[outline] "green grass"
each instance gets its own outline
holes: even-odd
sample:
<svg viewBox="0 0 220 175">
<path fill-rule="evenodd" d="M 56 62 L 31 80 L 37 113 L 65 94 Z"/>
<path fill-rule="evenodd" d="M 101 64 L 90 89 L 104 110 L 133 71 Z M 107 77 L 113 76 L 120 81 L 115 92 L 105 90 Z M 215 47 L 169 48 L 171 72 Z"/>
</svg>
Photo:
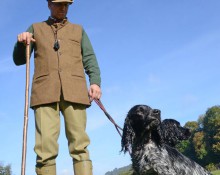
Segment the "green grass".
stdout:
<svg viewBox="0 0 220 175">
<path fill-rule="evenodd" d="M 211 172 L 212 174 L 213 175 L 220 175 L 220 170 L 215 171 Z M 125 172 L 123 173 L 119 174 L 121 175 L 131 175 L 133 173 L 129 172 Z"/>
<path fill-rule="evenodd" d="M 214 171 L 213 170 L 212 175 L 220 175 L 220 170 L 216 171 Z"/>
</svg>

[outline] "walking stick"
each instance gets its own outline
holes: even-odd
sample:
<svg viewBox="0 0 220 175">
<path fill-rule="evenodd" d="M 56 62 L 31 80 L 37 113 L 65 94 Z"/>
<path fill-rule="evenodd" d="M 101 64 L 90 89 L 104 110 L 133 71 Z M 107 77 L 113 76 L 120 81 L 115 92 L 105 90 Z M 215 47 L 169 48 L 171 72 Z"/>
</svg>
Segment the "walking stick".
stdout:
<svg viewBox="0 0 220 175">
<path fill-rule="evenodd" d="M 26 79 L 25 96 L 25 100 L 24 117 L 24 121 L 23 134 L 23 138 L 22 155 L 22 160 L 21 171 L 21 175 L 25 175 L 26 160 L 27 144 L 27 137 L 28 121 L 28 116 L 29 100 L 29 83 L 30 61 L 30 45 L 26 45 Z"/>
</svg>

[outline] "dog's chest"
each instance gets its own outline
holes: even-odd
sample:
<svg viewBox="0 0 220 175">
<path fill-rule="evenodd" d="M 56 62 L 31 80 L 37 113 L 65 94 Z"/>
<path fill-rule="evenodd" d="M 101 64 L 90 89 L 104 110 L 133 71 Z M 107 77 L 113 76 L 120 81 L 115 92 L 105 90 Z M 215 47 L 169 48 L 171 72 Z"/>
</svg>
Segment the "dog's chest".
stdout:
<svg viewBox="0 0 220 175">
<path fill-rule="evenodd" d="M 198 165 L 187 158 L 182 157 L 180 153 L 178 156 L 173 156 L 169 154 L 166 148 L 167 147 L 159 147 L 153 142 L 151 142 L 145 145 L 144 145 L 138 149 L 133 149 L 132 152 L 132 159 L 133 167 L 137 174 L 144 175 L 197 175 L 210 175 L 208 172 Z"/>
<path fill-rule="evenodd" d="M 133 168 L 140 174 L 145 174 L 150 172 L 153 171 L 154 162 L 157 161 L 159 161 L 162 155 L 161 154 L 161 150 L 152 142 L 142 146 L 142 148 L 137 150 L 133 150 L 132 160 L 133 164 Z"/>
</svg>

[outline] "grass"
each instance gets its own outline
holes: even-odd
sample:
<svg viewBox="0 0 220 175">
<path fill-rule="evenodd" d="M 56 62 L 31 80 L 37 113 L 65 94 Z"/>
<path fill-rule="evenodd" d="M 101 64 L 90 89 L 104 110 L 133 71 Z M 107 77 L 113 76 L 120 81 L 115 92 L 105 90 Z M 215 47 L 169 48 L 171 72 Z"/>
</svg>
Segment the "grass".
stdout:
<svg viewBox="0 0 220 175">
<path fill-rule="evenodd" d="M 212 175 L 220 175 L 220 170 L 216 171 L 214 171 L 213 170 Z"/>
<path fill-rule="evenodd" d="M 211 172 L 212 175 L 220 175 L 220 170 L 215 171 Z M 119 175 L 131 175 L 133 173 L 129 172 L 125 172 L 121 174 Z"/>
</svg>

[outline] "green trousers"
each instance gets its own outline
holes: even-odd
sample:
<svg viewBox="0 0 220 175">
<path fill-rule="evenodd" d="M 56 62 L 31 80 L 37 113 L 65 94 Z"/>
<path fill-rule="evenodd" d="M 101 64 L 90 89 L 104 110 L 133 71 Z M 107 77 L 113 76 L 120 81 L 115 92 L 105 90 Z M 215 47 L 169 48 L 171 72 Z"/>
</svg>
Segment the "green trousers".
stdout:
<svg viewBox="0 0 220 175">
<path fill-rule="evenodd" d="M 58 103 L 48 104 L 39 106 L 34 108 L 35 116 L 35 123 L 36 127 L 35 136 L 35 147 L 34 149 L 37 155 L 36 166 L 36 171 L 40 172 L 40 169 L 47 167 L 53 169 L 54 173 L 51 174 L 56 175 L 55 169 L 56 165 L 56 158 L 58 155 L 58 145 L 57 141 L 60 133 L 60 111 L 64 118 L 65 127 L 65 131 L 68 142 L 69 153 L 72 158 L 74 163 L 81 162 L 85 161 L 90 162 L 89 153 L 87 147 L 90 143 L 89 137 L 85 131 L 86 127 L 86 106 L 84 105 L 70 103 L 65 101 L 63 99 Z"/>
</svg>

